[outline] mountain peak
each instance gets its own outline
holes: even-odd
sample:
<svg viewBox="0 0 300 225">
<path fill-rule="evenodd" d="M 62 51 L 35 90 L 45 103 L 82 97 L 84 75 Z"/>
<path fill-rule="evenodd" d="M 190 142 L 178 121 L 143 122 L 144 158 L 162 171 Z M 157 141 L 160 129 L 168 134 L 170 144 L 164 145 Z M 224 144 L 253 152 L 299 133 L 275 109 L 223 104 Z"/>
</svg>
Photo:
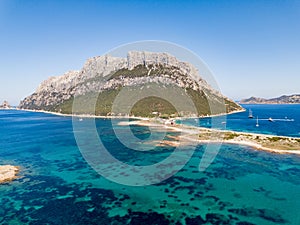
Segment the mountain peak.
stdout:
<svg viewBox="0 0 300 225">
<path fill-rule="evenodd" d="M 96 99 L 101 95 L 103 107 L 99 107 L 98 114 L 105 115 L 111 113 L 109 108 L 113 102 L 113 96 L 116 96 L 122 87 L 133 87 L 145 85 L 150 82 L 165 85 L 174 85 L 185 90 L 195 99 L 199 115 L 208 115 L 213 113 L 209 109 L 211 101 L 216 104 L 221 109 L 217 112 L 221 113 L 222 104 L 226 103 L 228 111 L 240 110 L 242 108 L 212 88 L 205 80 L 201 78 L 197 69 L 190 63 L 180 61 L 175 57 L 167 53 L 130 51 L 125 58 L 106 55 L 89 58 L 80 71 L 69 71 L 62 75 L 57 77 L 51 77 L 40 84 L 35 93 L 21 101 L 19 108 L 38 109 L 67 113 L 71 113 L 72 99 L 76 96 L 92 95 Z M 156 104 L 164 105 L 163 101 Z M 168 112 L 173 111 L 170 106 Z"/>
</svg>

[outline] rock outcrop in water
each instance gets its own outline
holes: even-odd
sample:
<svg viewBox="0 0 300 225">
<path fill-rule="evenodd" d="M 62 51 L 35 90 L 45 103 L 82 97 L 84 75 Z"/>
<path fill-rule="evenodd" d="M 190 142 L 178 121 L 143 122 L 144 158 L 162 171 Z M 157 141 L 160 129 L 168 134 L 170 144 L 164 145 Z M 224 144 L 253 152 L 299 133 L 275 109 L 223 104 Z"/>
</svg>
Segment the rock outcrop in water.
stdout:
<svg viewBox="0 0 300 225">
<path fill-rule="evenodd" d="M 9 165 L 1 165 L 0 168 L 0 184 L 5 182 L 10 181 L 16 178 L 16 176 L 19 170 L 19 168 L 15 166 Z"/>
<path fill-rule="evenodd" d="M 5 101 L 1 104 L 3 105 L 0 105 L 0 109 L 10 109 L 11 107 L 9 103 L 7 102 L 9 101 Z"/>
<path fill-rule="evenodd" d="M 225 103 L 227 112 L 230 112 L 242 109 L 241 107 L 212 88 L 205 80 L 200 77 L 197 69 L 189 63 L 179 61 L 173 56 L 166 53 L 138 52 L 128 52 L 127 58 L 114 57 L 107 55 L 92 58 L 88 59 L 80 71 L 70 71 L 58 77 L 52 77 L 41 83 L 36 92 L 26 98 L 20 103 L 19 107 L 23 109 L 29 109 L 44 110 L 65 113 L 72 113 L 71 109 L 74 96 L 81 96 L 99 94 L 98 98 L 102 100 L 97 107 L 96 112 L 97 115 L 106 115 L 110 114 L 112 103 L 115 97 L 122 87 L 132 87 L 145 84 L 152 82 L 164 85 L 175 85 L 186 90 L 196 103 L 199 115 L 204 115 L 211 114 L 209 107 L 208 101 L 221 105 Z M 164 102 L 153 99 L 153 106 L 149 112 L 145 112 L 147 116 L 151 110 L 157 110 L 159 104 L 161 113 L 174 111 L 171 106 L 166 107 Z"/>
</svg>

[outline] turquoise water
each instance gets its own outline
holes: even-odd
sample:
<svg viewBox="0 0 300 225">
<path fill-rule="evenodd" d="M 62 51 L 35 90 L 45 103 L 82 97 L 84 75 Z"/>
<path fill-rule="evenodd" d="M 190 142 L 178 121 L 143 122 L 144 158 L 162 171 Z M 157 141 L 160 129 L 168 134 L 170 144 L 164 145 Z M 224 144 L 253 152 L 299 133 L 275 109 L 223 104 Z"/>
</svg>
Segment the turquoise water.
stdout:
<svg viewBox="0 0 300 225">
<path fill-rule="evenodd" d="M 272 154 L 267 152 L 259 151 L 244 146 L 230 145 L 223 145 L 213 164 L 203 172 L 198 172 L 198 166 L 206 146 L 198 145 L 191 159 L 177 174 L 158 184 L 138 187 L 126 186 L 109 181 L 95 172 L 83 158 L 78 148 L 74 137 L 71 118 L 39 113 L 9 110 L 1 110 L 0 115 L 0 154 L 1 164 L 13 164 L 21 167 L 20 178 L 12 182 L 0 185 L 0 224 L 185 224 L 234 224 L 238 225 L 255 224 L 300 224 L 300 157 L 292 154 Z M 148 165 L 159 161 L 169 156 L 175 148 L 172 147 L 156 147 L 154 151 L 146 152 L 136 152 L 124 147 L 116 138 L 111 128 L 111 120 L 100 118 L 97 122 L 98 132 L 103 142 L 115 157 L 130 164 Z M 149 128 L 132 126 L 132 130 L 140 139 L 146 139 L 149 135 Z M 266 109 L 263 105 L 261 109 L 252 107 L 254 115 L 259 112 L 265 112 L 267 117 L 274 116 L 270 115 L 273 109 Z M 296 133 L 291 122 L 287 134 Z M 228 120 L 227 125 L 237 129 L 238 126 Z M 263 125 L 263 120 L 261 126 L 262 132 L 270 132 Z M 229 115 L 233 120 L 244 115 Z M 126 132 L 122 126 L 118 126 L 119 133 Z M 121 176 L 126 176 L 125 171 L 116 171 Z M 297 121 L 296 115 L 288 115 Z M 247 129 L 242 125 L 243 130 Z"/>
</svg>

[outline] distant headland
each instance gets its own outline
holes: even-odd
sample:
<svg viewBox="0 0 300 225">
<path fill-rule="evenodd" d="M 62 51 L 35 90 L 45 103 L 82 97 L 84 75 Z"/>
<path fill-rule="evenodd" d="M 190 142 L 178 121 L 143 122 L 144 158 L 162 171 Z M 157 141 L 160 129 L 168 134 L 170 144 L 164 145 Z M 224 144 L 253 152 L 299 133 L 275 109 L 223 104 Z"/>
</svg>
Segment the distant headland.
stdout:
<svg viewBox="0 0 300 225">
<path fill-rule="evenodd" d="M 283 96 L 268 99 L 255 97 L 251 97 L 247 99 L 243 99 L 238 102 L 241 104 L 300 104 L 300 94 L 296 94 L 292 95 L 281 95 Z"/>
</svg>

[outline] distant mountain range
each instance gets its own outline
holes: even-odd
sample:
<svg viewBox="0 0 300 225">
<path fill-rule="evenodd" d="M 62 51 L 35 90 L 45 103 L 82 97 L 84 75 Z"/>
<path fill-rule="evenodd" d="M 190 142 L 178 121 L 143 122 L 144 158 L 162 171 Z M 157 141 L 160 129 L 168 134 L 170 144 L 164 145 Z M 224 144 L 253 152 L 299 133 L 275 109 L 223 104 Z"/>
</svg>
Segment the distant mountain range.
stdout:
<svg viewBox="0 0 300 225">
<path fill-rule="evenodd" d="M 41 83 L 36 92 L 21 101 L 19 108 L 26 109 L 44 110 L 66 114 L 71 114 L 74 97 L 78 100 L 82 99 L 78 113 L 83 114 L 89 114 L 105 116 L 109 115 L 113 115 L 112 108 L 115 99 L 124 87 L 131 89 L 141 89 L 149 83 L 154 83 L 164 88 L 170 85 L 181 89 L 190 96 L 197 110 L 197 116 L 216 114 L 227 112 L 232 112 L 242 110 L 241 106 L 214 89 L 200 76 L 198 70 L 190 63 L 180 61 L 173 56 L 166 53 L 143 52 L 133 51 L 128 53 L 126 58 L 117 57 L 113 57 L 109 55 L 99 56 L 88 59 L 83 68 L 79 71 L 70 71 L 61 76 L 51 77 L 47 80 Z M 150 116 L 155 113 L 171 115 L 177 112 L 174 107 L 167 101 L 161 98 L 149 97 L 138 103 L 131 110 L 130 115 L 141 116 Z M 175 93 L 172 99 L 178 99 Z M 138 91 L 132 94 L 139 95 Z M 210 111 L 213 106 L 214 110 Z"/>
<path fill-rule="evenodd" d="M 240 101 L 238 102 L 241 104 L 300 104 L 300 94 L 296 94 L 292 95 L 288 95 L 290 96 L 284 95 L 283 95 L 279 97 L 268 99 L 255 97 L 251 97 L 247 99 L 243 99 Z"/>
</svg>

